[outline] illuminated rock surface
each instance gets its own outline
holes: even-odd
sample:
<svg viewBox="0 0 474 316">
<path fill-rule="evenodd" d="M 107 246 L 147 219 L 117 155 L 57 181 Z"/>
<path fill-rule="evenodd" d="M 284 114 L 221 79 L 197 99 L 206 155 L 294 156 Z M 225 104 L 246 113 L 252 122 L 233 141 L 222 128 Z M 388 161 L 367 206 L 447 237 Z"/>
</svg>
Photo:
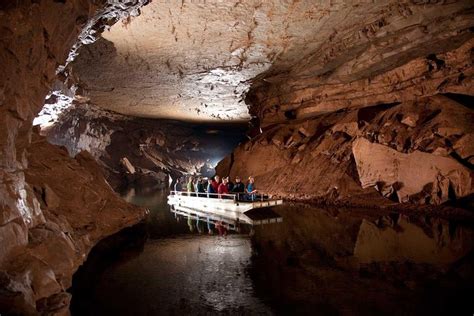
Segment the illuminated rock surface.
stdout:
<svg viewBox="0 0 474 316">
<path fill-rule="evenodd" d="M 72 157 L 82 151 L 86 151 L 90 153 L 105 167 L 107 178 L 116 189 L 122 186 L 138 185 L 145 186 L 168 187 L 169 181 L 188 174 L 200 174 L 204 176 L 212 176 L 214 172 L 214 166 L 242 140 L 246 126 L 234 124 L 227 126 L 196 126 L 176 121 L 144 119 L 116 114 L 88 104 L 82 104 L 73 106 L 61 114 L 60 119 L 57 123 L 47 128 L 42 129 L 42 133 L 46 134 L 50 142 L 67 148 Z M 128 167 L 124 168 L 123 158 L 127 159 L 125 163 Z M 130 169 L 135 170 L 131 175 Z"/>
<path fill-rule="evenodd" d="M 472 37 L 472 5 L 467 1 L 452 2 L 448 4 L 402 3 L 394 1 L 372 3 L 366 2 L 254 1 L 216 1 L 196 2 L 156 1 L 143 8 L 140 16 L 115 25 L 103 34 L 103 38 L 90 46 L 85 46 L 73 66 L 73 72 L 94 104 L 126 114 L 142 116 L 202 121 L 213 120 L 249 120 L 245 102 L 240 102 L 250 87 L 251 105 L 256 106 L 251 114 L 262 115 L 264 125 L 284 119 L 284 111 L 296 109 L 298 118 L 336 110 L 413 99 L 442 92 L 472 93 L 472 61 L 469 53 L 472 43 L 466 45 L 459 52 L 448 53 Z"/>
<path fill-rule="evenodd" d="M 228 157 L 218 164 L 217 174 L 246 177 L 254 175 L 258 188 L 264 192 L 305 200 L 339 201 L 362 205 L 384 205 L 391 201 L 421 204 L 439 204 L 448 200 L 468 196 L 473 193 L 473 172 L 469 154 L 452 155 L 462 149 L 469 152 L 469 146 L 460 145 L 473 133 L 474 113 L 472 109 L 444 96 L 440 95 L 419 100 L 328 114 L 305 120 L 296 120 L 270 127 L 247 143 L 241 145 Z"/>
<path fill-rule="evenodd" d="M 62 101 L 89 100 L 94 105 L 129 115 L 203 122 L 242 122 L 252 118 L 251 140 L 240 146 L 217 169 L 221 175 L 256 176 L 259 189 L 288 198 L 378 206 L 408 201 L 412 204 L 436 204 L 455 199 L 472 197 L 473 150 L 472 145 L 473 6 L 471 1 L 428 3 L 390 1 L 377 3 L 354 1 L 316 3 L 312 1 L 217 1 L 196 2 L 156 1 L 141 9 L 147 1 L 112 1 L 69 0 L 65 1 L 3 1 L 0 5 L 0 203 L 0 262 L 2 293 L 0 302 L 23 314 L 67 311 L 68 295 L 64 293 L 72 274 L 98 240 L 138 221 L 145 216 L 143 210 L 123 203 L 104 182 L 93 161 L 82 153 L 75 160 L 32 134 L 32 122 L 43 106 L 47 95 L 59 91 L 71 90 Z M 395 171 L 393 160 L 378 159 L 388 154 L 394 157 L 427 157 L 427 165 L 446 164 L 439 176 L 430 171 L 423 178 L 415 179 L 415 170 Z M 103 155 L 114 136 L 107 130 L 91 135 L 77 133 L 74 144 L 89 151 L 96 157 Z M 385 163 L 393 173 L 389 178 L 369 154 L 358 154 L 359 144 L 378 149 L 377 161 Z M 93 126 L 84 121 L 84 131 Z M 140 165 L 127 155 L 131 164 Z M 103 31 L 104 37 L 93 43 Z M 163 169 L 171 167 L 168 159 Z M 124 20 L 105 31 L 120 19 Z"/>
</svg>

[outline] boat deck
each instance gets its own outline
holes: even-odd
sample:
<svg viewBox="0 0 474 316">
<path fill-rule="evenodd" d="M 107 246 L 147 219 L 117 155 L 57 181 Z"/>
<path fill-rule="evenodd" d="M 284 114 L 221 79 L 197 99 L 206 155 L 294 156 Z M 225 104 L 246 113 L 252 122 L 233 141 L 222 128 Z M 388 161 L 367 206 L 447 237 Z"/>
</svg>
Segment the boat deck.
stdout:
<svg viewBox="0 0 474 316">
<path fill-rule="evenodd" d="M 281 222 L 283 218 L 269 208 L 271 207 L 284 204 L 282 199 L 269 199 L 262 195 L 255 196 L 253 200 L 245 200 L 236 194 L 221 194 L 223 195 L 202 193 L 198 196 L 194 193 L 190 193 L 178 191 L 171 191 L 168 197 L 168 203 L 171 207 L 172 211 L 184 215 L 200 218 L 208 218 L 213 221 L 223 220 L 227 222 L 244 223 L 252 225 L 258 225 Z"/>
</svg>

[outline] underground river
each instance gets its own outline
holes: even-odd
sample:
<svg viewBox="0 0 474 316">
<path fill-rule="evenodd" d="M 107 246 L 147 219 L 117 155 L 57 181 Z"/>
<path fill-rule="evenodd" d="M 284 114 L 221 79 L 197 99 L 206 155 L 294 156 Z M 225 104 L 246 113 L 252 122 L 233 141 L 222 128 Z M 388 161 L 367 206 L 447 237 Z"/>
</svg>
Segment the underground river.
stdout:
<svg viewBox="0 0 474 316">
<path fill-rule="evenodd" d="M 399 315 L 463 313 L 473 310 L 473 235 L 472 222 L 449 220 L 425 215 L 414 217 L 391 212 L 338 208 L 317 208 L 305 205 L 288 204 L 274 209 L 283 217 L 283 222 L 255 227 L 253 233 L 231 233 L 227 236 L 209 235 L 205 223 L 197 223 L 171 213 L 166 203 L 168 191 L 130 189 L 122 195 L 129 202 L 149 208 L 151 214 L 146 224 L 129 233 L 128 239 L 144 240 L 144 231 L 148 237 L 145 243 L 106 252 L 95 249 L 83 268 L 75 276 L 72 289 L 73 297 L 71 307 L 73 315 L 205 315 L 210 314 L 245 315 L 302 314 L 333 315 L 375 315 L 382 314 Z"/>
</svg>

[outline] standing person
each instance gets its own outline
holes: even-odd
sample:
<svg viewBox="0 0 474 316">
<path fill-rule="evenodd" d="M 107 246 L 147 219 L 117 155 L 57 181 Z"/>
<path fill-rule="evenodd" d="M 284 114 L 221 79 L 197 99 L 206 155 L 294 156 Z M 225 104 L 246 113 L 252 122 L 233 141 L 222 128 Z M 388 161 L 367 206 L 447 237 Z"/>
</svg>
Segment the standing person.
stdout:
<svg viewBox="0 0 474 316">
<path fill-rule="evenodd" d="M 247 195 L 247 198 L 253 201 L 255 200 L 257 192 L 254 182 L 256 181 L 254 179 L 251 175 L 249 178 L 249 181 L 245 190 Z"/>
<path fill-rule="evenodd" d="M 213 234 L 213 230 L 212 227 L 213 225 L 209 217 L 207 217 L 207 224 L 208 234 L 211 235 Z"/>
<path fill-rule="evenodd" d="M 191 175 L 188 179 L 187 187 L 187 191 L 189 196 L 192 196 L 192 192 L 194 191 L 193 188 L 194 184 L 193 186 L 193 178 Z"/>
<path fill-rule="evenodd" d="M 219 198 L 223 198 L 222 194 L 227 194 L 229 193 L 227 185 L 227 178 L 223 178 L 223 182 L 220 184 L 219 185 L 218 190 Z M 224 198 L 226 198 L 225 196 Z"/>
<path fill-rule="evenodd" d="M 220 177 L 217 175 L 215 175 L 213 180 L 212 182 L 212 186 L 215 193 L 219 192 L 218 191 L 218 188 L 220 184 Z"/>
<path fill-rule="evenodd" d="M 245 187 L 244 183 L 242 183 L 240 178 L 238 175 L 235 179 L 235 183 L 233 188 L 231 192 L 237 194 L 237 199 L 238 199 L 242 198 L 245 192 Z"/>
</svg>

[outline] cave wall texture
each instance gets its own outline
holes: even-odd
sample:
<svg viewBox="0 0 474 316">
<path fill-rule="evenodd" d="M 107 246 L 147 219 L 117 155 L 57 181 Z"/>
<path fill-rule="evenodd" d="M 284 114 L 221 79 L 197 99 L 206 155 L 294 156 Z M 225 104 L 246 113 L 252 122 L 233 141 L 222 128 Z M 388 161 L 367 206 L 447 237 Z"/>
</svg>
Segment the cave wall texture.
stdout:
<svg viewBox="0 0 474 316">
<path fill-rule="evenodd" d="M 194 174 L 200 174 L 204 176 L 213 176 L 215 164 L 233 150 L 243 138 L 247 125 L 237 124 L 222 126 L 196 125 L 178 121 L 141 118 L 122 115 L 87 103 L 83 104 L 75 102 L 72 106 L 62 112 L 55 123 L 41 129 L 41 133 L 47 136 L 50 143 L 60 146 L 65 146 L 72 157 L 84 150 L 88 152 L 105 168 L 107 181 L 118 191 L 127 187 L 135 186 L 153 188 L 167 188 L 170 180 L 174 180 L 185 175 Z"/>
<path fill-rule="evenodd" d="M 278 60 L 264 73 L 255 79 L 246 97 L 250 113 L 258 123 L 252 133 L 255 137 L 222 161 L 216 169 L 218 174 L 245 177 L 252 175 L 256 177 L 257 186 L 263 192 L 300 200 L 339 202 L 364 205 L 380 205 L 405 202 L 420 204 L 439 204 L 449 200 L 473 196 L 473 149 L 471 144 L 473 124 L 472 96 L 474 92 L 472 83 L 473 63 L 472 3 L 464 1 L 429 3 L 381 3 L 378 19 L 357 20 L 357 15 L 348 18 L 358 22 L 343 30 L 334 29 L 314 51 L 287 67 Z"/>
<path fill-rule="evenodd" d="M 137 14 L 144 1 L 130 1 L 127 6 L 115 1 L 93 1 L 74 0 L 70 1 L 13 1 L 0 3 L 0 63 L 2 71 L 0 78 L 0 236 L 0 309 L 1 313 L 31 314 L 46 313 L 68 314 L 69 294 L 65 291 L 71 284 L 71 276 L 85 259 L 90 249 L 102 238 L 143 219 L 146 210 L 131 206 L 124 202 L 112 191 L 92 158 L 86 154 L 79 155 L 76 159 L 69 158 L 66 152 L 48 144 L 44 139 L 32 133 L 32 120 L 41 109 L 59 68 L 73 58 L 78 47 L 83 44 L 92 42 L 103 29 L 123 17 Z"/>
<path fill-rule="evenodd" d="M 159 118 L 174 114 L 177 118 L 193 121 L 221 120 L 229 122 L 245 119 L 239 109 L 246 109 L 240 100 L 245 98 L 253 126 L 250 135 L 254 138 L 241 146 L 218 166 L 218 174 L 225 175 L 256 176 L 259 188 L 265 192 L 298 199 L 334 201 L 341 200 L 363 201 L 370 196 L 368 204 L 409 202 L 419 204 L 435 204 L 470 196 L 472 192 L 472 109 L 468 96 L 473 96 L 473 4 L 469 1 L 400 1 L 352 2 L 276 1 L 214 2 L 151 3 L 142 15 L 126 24 L 117 24 L 93 45 L 85 46 L 71 68 L 82 97 L 99 106 L 126 114 Z M 383 111 L 396 111 L 396 115 L 382 115 Z M 415 161 L 426 160 L 426 165 L 416 166 Z M 341 125 L 352 125 L 350 130 L 341 129 Z M 380 116 L 375 118 L 368 113 L 372 110 Z"/>
<path fill-rule="evenodd" d="M 218 173 L 244 176 L 255 175 L 259 189 L 289 198 L 361 201 L 376 204 L 407 202 L 423 204 L 435 204 L 472 195 L 473 163 L 473 138 L 472 79 L 474 14 L 472 1 L 263 1 L 153 2 L 142 21 L 138 9 L 148 1 L 91 0 L 33 1 L 0 2 L 0 192 L 0 310 L 25 314 L 50 313 L 67 314 L 71 276 L 98 240 L 140 220 L 145 216 L 145 210 L 129 206 L 113 193 L 92 158 L 86 152 L 70 159 L 65 150 L 50 145 L 32 131 L 32 121 L 43 105 L 56 80 L 79 86 L 82 94 L 94 104 L 129 115 L 174 118 L 195 121 L 241 121 L 251 117 L 254 125 L 253 138 L 240 146 L 219 165 Z M 87 47 L 102 32 L 122 17 L 128 22 L 116 24 L 103 39 Z M 74 196 L 66 189 L 74 187 Z"/>
</svg>

